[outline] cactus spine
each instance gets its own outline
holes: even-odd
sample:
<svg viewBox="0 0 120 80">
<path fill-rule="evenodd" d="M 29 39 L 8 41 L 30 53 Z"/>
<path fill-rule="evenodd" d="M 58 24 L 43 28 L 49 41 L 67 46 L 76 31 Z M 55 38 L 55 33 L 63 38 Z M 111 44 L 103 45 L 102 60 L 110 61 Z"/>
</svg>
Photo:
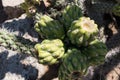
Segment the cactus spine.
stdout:
<svg viewBox="0 0 120 80">
<path fill-rule="evenodd" d="M 20 52 L 21 53 L 26 53 L 30 54 L 34 52 L 34 45 L 35 43 L 30 41 L 30 40 L 22 38 L 24 37 L 17 36 L 8 31 L 9 30 L 4 29 L 0 29 L 0 46 L 2 46 L 9 49 Z"/>
</svg>

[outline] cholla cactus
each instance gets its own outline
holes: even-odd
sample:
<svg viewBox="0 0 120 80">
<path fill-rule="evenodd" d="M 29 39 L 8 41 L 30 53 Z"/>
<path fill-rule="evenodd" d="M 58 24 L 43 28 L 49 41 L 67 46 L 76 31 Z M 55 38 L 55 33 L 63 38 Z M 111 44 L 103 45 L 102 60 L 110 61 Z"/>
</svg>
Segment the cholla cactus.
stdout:
<svg viewBox="0 0 120 80">
<path fill-rule="evenodd" d="M 70 4 L 68 5 L 67 5 L 65 9 L 63 11 L 62 17 L 62 21 L 64 25 L 64 26 L 66 29 L 67 30 L 68 30 L 70 26 L 73 21 L 79 19 L 79 17 L 83 16 L 81 9 L 81 8 L 74 4 Z"/>
<path fill-rule="evenodd" d="M 21 53 L 35 54 L 34 53 L 34 46 L 35 42 L 31 42 L 30 40 L 26 39 L 22 38 L 24 37 L 17 36 L 13 34 L 11 33 L 13 32 L 10 32 L 5 29 L 0 29 L 0 46 L 2 46 L 9 49 L 20 52 Z"/>
<path fill-rule="evenodd" d="M 82 50 L 82 53 L 86 55 L 87 55 L 88 61 L 89 61 L 89 65 L 97 65 L 103 62 L 104 62 L 106 53 L 107 53 L 107 49 L 106 45 L 102 42 L 96 39 L 97 40 L 92 41 L 88 47 L 84 48 L 84 50 Z"/>
<path fill-rule="evenodd" d="M 120 16 L 120 4 L 116 4 L 113 8 L 112 11 L 114 15 L 119 16 Z"/>
<path fill-rule="evenodd" d="M 81 17 L 77 20 L 76 20 L 72 23 L 70 28 L 69 29 L 67 34 L 72 43 L 77 45 L 78 46 L 85 46 L 89 45 L 90 42 L 95 39 L 96 34 L 98 33 L 98 29 L 97 24 L 95 24 L 93 20 L 92 20 L 88 17 Z"/>
<path fill-rule="evenodd" d="M 59 58 L 60 59 L 63 57 L 65 49 L 64 51 L 64 45 L 61 40 L 57 39 L 53 39 L 55 40 L 43 40 L 39 45 L 39 43 L 35 45 L 35 48 L 38 53 L 38 58 L 39 62 L 43 64 L 47 64 L 50 65 L 55 64 L 59 62 Z"/>
<path fill-rule="evenodd" d="M 65 33 L 64 30 L 63 26 L 58 22 L 60 21 L 55 20 L 50 17 L 46 15 L 42 15 L 44 16 L 39 17 L 39 19 L 38 21 L 37 19 L 37 21 L 34 27 L 35 27 L 35 30 L 43 37 L 50 39 L 56 39 L 54 38 L 58 39 L 56 38 L 60 39 L 63 39 L 65 34 L 63 33 Z M 37 18 L 38 19 L 38 16 Z"/>
<path fill-rule="evenodd" d="M 68 50 L 63 60 L 63 62 L 60 67 L 59 72 L 59 76 L 58 74 L 59 80 L 81 80 L 81 77 L 85 74 L 88 67 L 87 61 L 87 57 L 82 54 L 81 51 L 78 50 L 74 48 L 72 49 L 68 49 Z"/>
</svg>

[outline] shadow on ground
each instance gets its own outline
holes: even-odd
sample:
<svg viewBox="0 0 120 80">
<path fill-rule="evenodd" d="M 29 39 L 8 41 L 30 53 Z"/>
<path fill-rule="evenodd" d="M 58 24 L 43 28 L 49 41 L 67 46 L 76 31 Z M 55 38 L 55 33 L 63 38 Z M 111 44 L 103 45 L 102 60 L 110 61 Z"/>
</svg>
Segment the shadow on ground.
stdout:
<svg viewBox="0 0 120 80">
<path fill-rule="evenodd" d="M 5 77 L 7 77 L 9 78 L 7 79 L 11 80 L 13 79 L 10 79 L 9 76 L 7 76 L 5 75 L 8 73 L 19 75 L 22 76 L 20 77 L 25 79 L 23 80 L 36 80 L 38 75 L 38 70 L 34 67 L 31 65 L 26 65 L 21 63 L 21 61 L 25 59 L 25 58 L 29 56 L 27 55 L 22 56 L 21 54 L 17 54 L 10 56 L 8 52 L 4 51 L 5 52 L 1 52 L 0 55 L 0 80 L 4 80 Z M 11 77 L 13 76 L 10 76 L 10 78 Z M 18 79 L 20 78 L 19 76 Z"/>
</svg>

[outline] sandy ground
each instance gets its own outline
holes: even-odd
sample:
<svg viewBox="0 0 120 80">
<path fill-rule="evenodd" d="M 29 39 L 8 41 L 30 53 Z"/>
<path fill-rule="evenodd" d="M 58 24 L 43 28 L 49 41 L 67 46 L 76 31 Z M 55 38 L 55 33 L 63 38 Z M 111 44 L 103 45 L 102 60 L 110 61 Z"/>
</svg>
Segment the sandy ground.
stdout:
<svg viewBox="0 0 120 80">
<path fill-rule="evenodd" d="M 3 6 L 14 6 L 19 5 L 19 4 L 24 2 L 24 0 L 2 0 L 3 4 Z"/>
</svg>

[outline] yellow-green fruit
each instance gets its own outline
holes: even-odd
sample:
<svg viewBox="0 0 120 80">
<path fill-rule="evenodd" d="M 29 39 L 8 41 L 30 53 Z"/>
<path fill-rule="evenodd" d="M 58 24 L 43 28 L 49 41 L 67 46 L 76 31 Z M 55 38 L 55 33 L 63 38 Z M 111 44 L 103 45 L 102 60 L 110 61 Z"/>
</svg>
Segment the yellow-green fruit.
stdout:
<svg viewBox="0 0 120 80">
<path fill-rule="evenodd" d="M 56 39 L 54 38 L 59 39 L 63 39 L 65 34 L 64 35 L 64 30 L 63 26 L 58 22 L 60 21 L 55 20 L 50 17 L 46 15 L 44 15 L 40 17 L 37 17 L 37 21 L 34 27 L 35 27 L 35 30 L 43 37 L 50 39 Z"/>
<path fill-rule="evenodd" d="M 117 16 L 120 16 L 120 4 L 116 4 L 112 9 L 113 14 Z"/>
<path fill-rule="evenodd" d="M 68 30 L 70 26 L 73 21 L 78 19 L 79 17 L 83 16 L 81 9 L 81 8 L 76 5 L 72 4 L 68 4 L 70 5 L 67 5 L 65 9 L 63 11 L 62 17 L 62 21 L 64 25 L 64 26 L 66 29 L 67 30 Z"/>
<path fill-rule="evenodd" d="M 63 57 L 63 62 L 60 67 L 59 70 L 59 76 L 58 74 L 59 80 L 80 80 L 78 79 L 82 80 L 80 78 L 87 73 L 86 72 L 86 71 L 88 67 L 86 55 L 85 57 L 81 52 L 81 51 L 78 50 L 74 48 L 73 49 L 69 49 L 66 54 L 64 58 Z"/>
<path fill-rule="evenodd" d="M 82 53 L 86 55 L 88 59 L 90 65 L 97 65 L 103 62 L 104 62 L 106 53 L 107 53 L 107 49 L 106 45 L 102 42 L 96 39 L 97 40 L 92 41 L 89 46 L 82 50 Z"/>
<path fill-rule="evenodd" d="M 98 32 L 98 28 L 97 24 L 94 23 L 94 20 L 92 20 L 88 17 L 81 17 L 77 20 L 73 21 L 70 28 L 69 29 L 67 34 L 69 38 L 71 41 L 71 43 L 76 44 L 78 46 L 85 46 L 89 45 L 90 42 L 93 41 L 96 36 Z"/>
<path fill-rule="evenodd" d="M 64 53 L 64 46 L 63 42 L 59 39 L 55 39 L 53 40 L 43 40 L 39 45 L 39 43 L 35 45 L 35 48 L 38 53 L 38 59 L 40 63 L 45 64 L 51 65 L 54 64 L 58 63 L 61 58 L 63 57 Z"/>
</svg>

